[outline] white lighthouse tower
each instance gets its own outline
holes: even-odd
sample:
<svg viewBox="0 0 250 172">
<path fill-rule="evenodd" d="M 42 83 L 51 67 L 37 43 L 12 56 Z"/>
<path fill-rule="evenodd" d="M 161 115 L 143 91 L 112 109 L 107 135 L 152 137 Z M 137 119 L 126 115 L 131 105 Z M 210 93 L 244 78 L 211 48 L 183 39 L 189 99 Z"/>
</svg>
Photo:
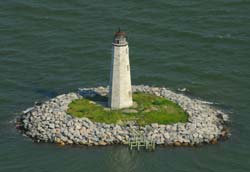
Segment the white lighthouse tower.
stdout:
<svg viewBox="0 0 250 172">
<path fill-rule="evenodd" d="M 130 70 L 129 55 L 129 49 L 126 34 L 127 33 L 120 31 L 120 28 L 119 31 L 115 33 L 112 45 L 112 60 L 111 65 L 109 95 L 109 105 L 111 109 L 118 109 L 125 108 L 129 107 L 133 105 L 132 97 L 131 78 Z"/>
</svg>

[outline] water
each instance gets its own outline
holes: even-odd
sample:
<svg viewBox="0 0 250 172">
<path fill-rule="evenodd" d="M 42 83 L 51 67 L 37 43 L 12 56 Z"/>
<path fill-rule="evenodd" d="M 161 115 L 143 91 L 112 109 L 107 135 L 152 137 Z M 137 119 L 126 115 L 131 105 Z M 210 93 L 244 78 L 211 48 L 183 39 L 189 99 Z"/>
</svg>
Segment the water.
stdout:
<svg viewBox="0 0 250 172">
<path fill-rule="evenodd" d="M 70 1 L 48 0 L 39 1 L 31 0 L 0 0 L 0 171 L 7 172 L 17 171 L 21 172 L 32 171 L 92 171 L 136 171 L 140 172 L 155 171 L 190 171 L 219 172 L 224 171 L 231 172 L 235 171 L 240 172 L 250 171 L 250 140 L 249 136 L 250 128 L 249 122 L 250 82 L 250 16 L 250 2 L 246 0 L 235 0 L 185 1 L 179 0 L 159 1 L 126 1 L 74 0 Z M 33 101 L 46 100 L 61 93 L 73 91 L 80 87 L 107 85 L 108 81 L 111 56 L 111 43 L 113 34 L 119 26 L 128 33 L 129 39 L 131 67 L 133 84 L 144 84 L 169 87 L 173 90 L 186 87 L 190 95 L 211 102 L 215 102 L 218 107 L 230 113 L 232 133 L 232 137 L 228 140 L 215 145 L 209 145 L 198 148 L 157 148 L 154 153 L 140 152 L 129 152 L 126 146 L 97 147 L 60 147 L 50 144 L 36 144 L 18 133 L 11 122 L 22 110 L 33 105 Z"/>
</svg>

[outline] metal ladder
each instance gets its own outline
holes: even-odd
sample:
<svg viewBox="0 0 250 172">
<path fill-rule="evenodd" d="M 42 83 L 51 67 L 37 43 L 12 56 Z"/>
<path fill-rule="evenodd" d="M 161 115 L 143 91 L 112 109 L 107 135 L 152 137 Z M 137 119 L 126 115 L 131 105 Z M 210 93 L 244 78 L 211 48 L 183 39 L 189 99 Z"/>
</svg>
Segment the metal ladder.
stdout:
<svg viewBox="0 0 250 172">
<path fill-rule="evenodd" d="M 132 131 L 133 135 L 133 137 L 129 139 L 128 146 L 129 144 L 129 149 L 132 150 L 135 148 L 136 149 L 139 151 L 141 148 L 141 147 L 145 149 L 145 150 L 154 151 L 155 149 L 155 145 L 156 145 L 154 140 L 152 139 L 147 139 L 143 134 L 136 131 Z"/>
</svg>

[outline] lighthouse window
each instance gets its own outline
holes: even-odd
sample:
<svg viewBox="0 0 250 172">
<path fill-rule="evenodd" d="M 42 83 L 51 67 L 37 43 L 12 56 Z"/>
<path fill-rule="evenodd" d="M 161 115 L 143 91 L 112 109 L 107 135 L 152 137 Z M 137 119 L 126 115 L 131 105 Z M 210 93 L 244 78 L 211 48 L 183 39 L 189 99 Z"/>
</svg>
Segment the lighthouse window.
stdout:
<svg viewBox="0 0 250 172">
<path fill-rule="evenodd" d="M 119 44 L 119 40 L 116 40 L 116 43 Z"/>
</svg>

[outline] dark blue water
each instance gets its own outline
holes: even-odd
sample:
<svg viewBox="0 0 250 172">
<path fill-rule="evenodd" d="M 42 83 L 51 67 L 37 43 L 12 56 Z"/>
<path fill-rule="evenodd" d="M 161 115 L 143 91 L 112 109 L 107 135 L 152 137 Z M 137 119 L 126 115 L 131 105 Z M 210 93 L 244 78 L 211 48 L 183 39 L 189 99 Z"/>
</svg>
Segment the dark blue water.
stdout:
<svg viewBox="0 0 250 172">
<path fill-rule="evenodd" d="M 126 1 L 74 0 L 70 1 L 48 0 L 39 1 L 31 0 L 0 0 L 0 171 L 7 172 L 17 171 L 22 172 L 33 171 L 37 172 L 62 171 L 127 171 L 166 171 L 229 172 L 243 172 L 250 171 L 250 135 L 250 109 L 249 105 L 250 99 L 250 0 L 223 0 L 185 1 L 181 0 L 155 1 Z M 19 112 L 33 105 L 34 101 L 48 99 L 59 94 L 77 90 L 77 88 L 104 85 L 108 85 L 111 54 L 111 43 L 114 33 L 118 27 L 127 32 L 129 39 L 131 68 L 133 84 L 144 84 L 169 87 L 173 90 L 184 87 L 188 89 L 190 95 L 205 100 L 217 103 L 218 107 L 230 113 L 232 136 L 229 140 L 215 145 L 209 145 L 198 148 L 157 148 L 154 153 L 142 152 L 129 152 L 126 146 L 96 147 L 60 147 L 50 144 L 36 144 L 16 131 L 12 122 Z"/>
</svg>

